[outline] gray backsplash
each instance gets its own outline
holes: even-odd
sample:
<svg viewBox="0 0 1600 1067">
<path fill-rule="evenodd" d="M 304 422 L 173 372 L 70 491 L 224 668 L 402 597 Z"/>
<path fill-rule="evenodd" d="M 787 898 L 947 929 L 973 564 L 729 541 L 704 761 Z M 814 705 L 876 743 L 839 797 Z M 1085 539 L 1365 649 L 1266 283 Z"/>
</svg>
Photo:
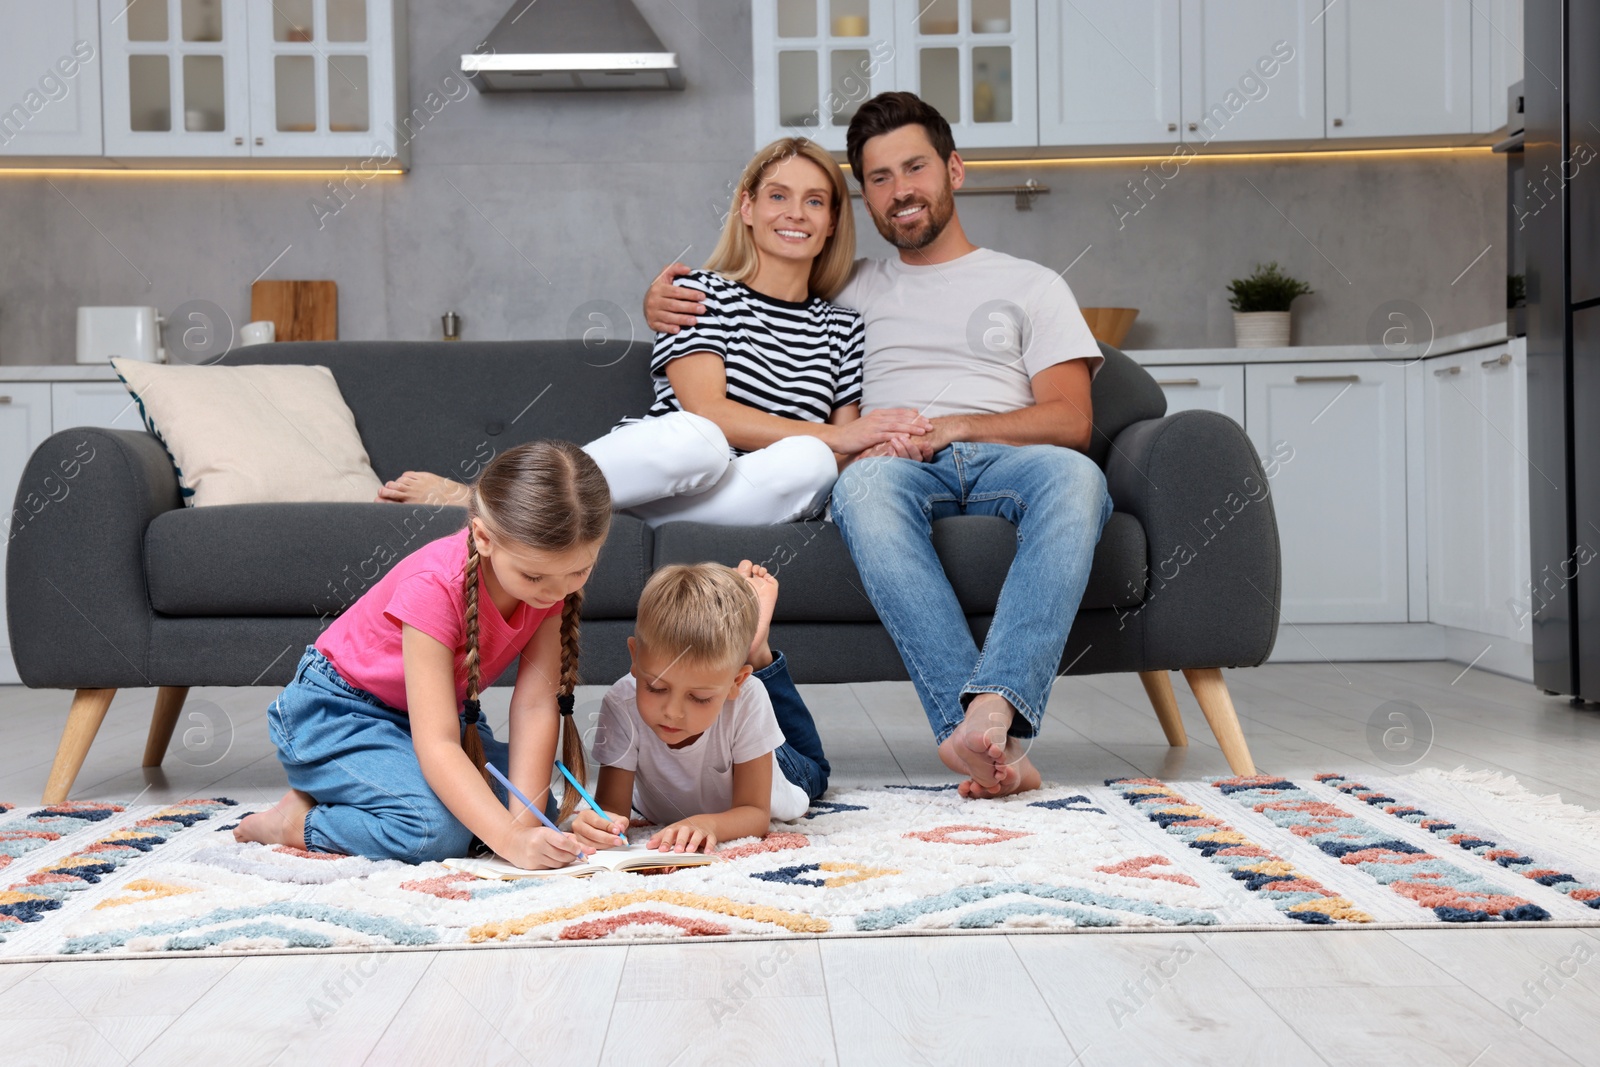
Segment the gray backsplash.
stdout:
<svg viewBox="0 0 1600 1067">
<path fill-rule="evenodd" d="M 410 99 L 428 115 L 413 140 L 410 174 L 347 184 L 341 208 L 321 177 L 0 176 L 0 363 L 71 363 L 78 305 L 154 304 L 166 314 L 191 299 L 211 301 L 241 324 L 248 319 L 250 282 L 257 277 L 336 280 L 340 289 L 340 336 L 349 339 L 437 339 L 443 311 L 458 311 L 466 339 L 566 337 L 575 312 L 590 301 L 610 301 L 638 322 L 641 292 L 661 266 L 677 256 L 697 265 L 711 250 L 733 181 L 753 148 L 750 12 L 725 0 L 638 0 L 667 47 L 678 52 L 690 87 L 682 93 L 468 94 L 455 65 L 503 14 L 509 0 L 462 0 L 452 4 L 410 4 Z M 1145 183 L 1147 203 L 1133 215 L 1128 183 L 1145 179 L 1142 163 L 988 166 L 969 171 L 970 184 L 1012 184 L 1034 177 L 1052 189 L 1022 213 L 1005 196 L 961 198 L 959 211 L 976 242 L 1063 270 L 1082 305 L 1139 307 L 1126 348 L 1231 346 L 1226 284 L 1259 261 L 1274 260 L 1317 290 L 1296 303 L 1295 344 L 1361 343 L 1374 309 L 1397 298 L 1423 306 L 1441 335 L 1503 321 L 1503 160 L 1484 154 L 1201 160 L 1166 169 L 1171 181 Z M 890 252 L 857 207 L 858 244 L 863 255 Z"/>
</svg>

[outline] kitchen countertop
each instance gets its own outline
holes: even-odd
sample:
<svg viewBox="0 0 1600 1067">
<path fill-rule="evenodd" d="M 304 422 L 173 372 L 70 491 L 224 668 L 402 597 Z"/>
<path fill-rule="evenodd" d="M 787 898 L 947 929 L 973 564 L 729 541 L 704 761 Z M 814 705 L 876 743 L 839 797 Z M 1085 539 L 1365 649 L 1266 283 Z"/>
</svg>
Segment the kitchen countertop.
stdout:
<svg viewBox="0 0 1600 1067">
<path fill-rule="evenodd" d="M 1329 346 L 1294 346 L 1278 348 L 1233 348 L 1124 350 L 1142 366 L 1213 364 L 1249 364 L 1295 362 L 1371 361 L 1395 360 L 1395 354 L 1368 344 Z M 0 382 L 57 381 L 118 381 L 109 364 L 68 364 L 42 365 L 0 365 Z M 1435 338 L 1424 358 L 1433 358 L 1500 343 L 1509 338 L 1504 324 L 1497 324 Z"/>
</svg>

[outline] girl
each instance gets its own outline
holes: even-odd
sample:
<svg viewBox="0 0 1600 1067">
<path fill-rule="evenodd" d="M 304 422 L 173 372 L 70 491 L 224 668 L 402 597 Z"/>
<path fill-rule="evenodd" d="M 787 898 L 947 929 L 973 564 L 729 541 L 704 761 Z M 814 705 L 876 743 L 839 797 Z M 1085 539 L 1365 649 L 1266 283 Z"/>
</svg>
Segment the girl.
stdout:
<svg viewBox="0 0 1600 1067">
<path fill-rule="evenodd" d="M 731 524 L 783 523 L 812 516 L 822 508 L 843 461 L 893 437 L 926 433 L 932 423 L 910 409 L 881 409 L 863 417 L 859 412 L 864 335 L 860 314 L 829 302 L 850 275 L 854 253 L 853 217 L 843 171 L 827 152 L 804 138 L 784 138 L 759 151 L 743 171 L 718 244 L 703 270 L 690 273 L 688 284 L 705 292 L 704 311 L 693 326 L 657 336 L 650 367 L 656 399 L 644 418 L 626 420 L 611 433 L 585 446 L 611 483 L 614 504 L 653 525 L 675 520 Z M 380 500 L 450 503 L 461 486 L 435 475 L 406 472 L 381 490 Z"/>
<path fill-rule="evenodd" d="M 548 793 L 559 732 L 563 759 L 581 781 L 585 772 L 581 739 L 570 720 L 577 669 L 581 593 L 610 526 L 610 491 L 597 465 L 574 444 L 541 440 L 512 448 L 489 463 L 470 492 L 468 529 L 426 545 L 396 565 L 307 648 L 291 683 L 269 710 L 269 730 L 292 787 L 274 807 L 241 820 L 235 839 L 416 863 L 466 855 L 474 836 L 512 863 L 527 868 L 561 867 L 578 858 L 577 839 L 542 827 L 483 770 L 487 758 L 537 803 Z M 520 658 L 510 706 L 510 746 L 495 739 L 479 708 L 479 686 Z M 559 815 L 570 815 L 577 796 L 566 790 Z"/>
</svg>

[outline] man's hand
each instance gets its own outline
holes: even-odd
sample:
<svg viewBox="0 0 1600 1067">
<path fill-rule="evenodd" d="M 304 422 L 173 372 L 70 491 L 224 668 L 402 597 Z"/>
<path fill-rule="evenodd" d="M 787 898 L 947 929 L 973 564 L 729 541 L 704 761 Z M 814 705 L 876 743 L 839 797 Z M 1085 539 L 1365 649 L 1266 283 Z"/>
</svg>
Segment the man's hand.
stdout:
<svg viewBox="0 0 1600 1067">
<path fill-rule="evenodd" d="M 692 268 L 676 261 L 661 272 L 648 289 L 643 306 L 645 321 L 649 328 L 657 333 L 676 334 L 681 327 L 694 325 L 698 315 L 705 313 L 704 294 L 698 290 L 674 285 L 674 280 L 689 273 Z"/>
<path fill-rule="evenodd" d="M 861 452 L 897 437 L 921 436 L 933 429 L 933 424 L 914 410 L 903 408 L 888 408 L 874 411 L 838 426 L 831 441 L 831 446 L 835 452 L 848 455 Z"/>
<path fill-rule="evenodd" d="M 665 827 L 655 833 L 647 843 L 647 847 L 664 852 L 693 853 L 702 850 L 709 854 L 716 846 L 717 838 L 709 823 L 702 817 L 697 816 L 682 820 Z"/>
<path fill-rule="evenodd" d="M 600 850 L 626 845 L 625 833 L 629 823 L 628 818 L 607 812 L 608 819 L 602 819 L 592 811 L 585 809 L 575 812 L 571 825 L 571 832 L 585 848 Z"/>
</svg>

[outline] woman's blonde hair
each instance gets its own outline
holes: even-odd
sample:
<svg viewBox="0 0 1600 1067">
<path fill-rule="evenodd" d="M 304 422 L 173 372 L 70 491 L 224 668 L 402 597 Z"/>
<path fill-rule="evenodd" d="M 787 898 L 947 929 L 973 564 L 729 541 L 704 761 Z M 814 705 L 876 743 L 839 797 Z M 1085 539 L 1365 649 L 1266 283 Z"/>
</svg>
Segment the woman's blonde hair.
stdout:
<svg viewBox="0 0 1600 1067">
<path fill-rule="evenodd" d="M 842 288 L 852 269 L 855 250 L 853 217 L 846 180 L 840 167 L 828 152 L 808 139 L 791 137 L 778 139 L 760 150 L 746 166 L 734 191 L 732 203 L 719 240 L 704 268 L 716 271 L 735 281 L 746 281 L 755 275 L 758 265 L 758 252 L 750 231 L 739 213 L 743 197 L 747 195 L 753 200 L 760 186 L 773 168 L 790 158 L 801 156 L 816 164 L 827 177 L 832 187 L 830 210 L 835 229 L 813 261 L 808 288 L 812 296 L 830 299 Z"/>
<path fill-rule="evenodd" d="M 672 564 L 658 569 L 647 582 L 638 604 L 635 637 L 641 645 L 690 664 L 720 668 L 736 668 L 747 660 L 759 621 L 757 600 L 750 584 L 733 569 L 717 563 Z"/>
<path fill-rule="evenodd" d="M 493 459 L 478 476 L 468 508 L 467 559 L 464 569 L 467 693 L 468 709 L 476 711 L 480 691 L 479 622 L 479 580 L 482 563 L 469 519 L 478 518 L 496 540 L 547 552 L 559 552 L 605 540 L 611 518 L 611 493 L 603 474 L 590 456 L 577 446 L 566 441 L 542 440 L 515 446 Z M 560 624 L 561 662 L 558 691 L 561 708 L 561 759 L 580 782 L 587 778 L 582 742 L 571 713 L 573 694 L 578 681 L 579 625 L 583 594 L 581 589 L 565 597 Z M 482 740 L 475 724 L 469 722 L 463 733 L 462 747 L 488 783 Z M 559 816 L 570 816 L 579 798 L 575 790 L 565 788 Z"/>
</svg>

